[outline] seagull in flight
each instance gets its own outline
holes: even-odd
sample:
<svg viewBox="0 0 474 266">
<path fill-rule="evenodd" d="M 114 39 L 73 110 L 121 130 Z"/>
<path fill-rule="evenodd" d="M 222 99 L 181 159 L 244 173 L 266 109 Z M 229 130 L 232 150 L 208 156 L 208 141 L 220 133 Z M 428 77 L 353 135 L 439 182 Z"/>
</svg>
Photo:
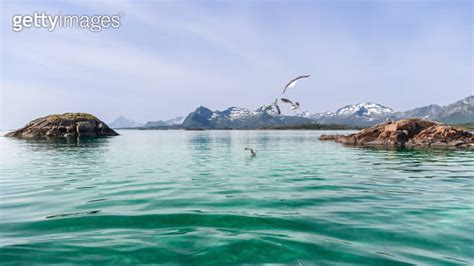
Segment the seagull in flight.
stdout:
<svg viewBox="0 0 474 266">
<path fill-rule="evenodd" d="M 290 109 L 293 110 L 295 110 L 299 108 L 299 103 L 295 101 L 296 102 L 294 102 L 290 100 L 285 98 L 281 98 L 281 101 L 285 103 L 287 103 L 291 105 Z"/>
<path fill-rule="evenodd" d="M 275 103 L 274 101 L 273 106 L 275 106 L 276 109 L 278 114 L 281 114 L 281 111 L 280 106 L 279 108 L 277 101 L 278 103 L 278 99 L 275 99 Z"/>
<path fill-rule="evenodd" d="M 256 156 L 256 151 L 254 149 L 246 147 L 246 148 L 243 149 L 246 150 L 250 151 L 252 157 L 255 156 Z"/>
<path fill-rule="evenodd" d="M 309 75 L 302 75 L 300 76 L 299 76 L 289 81 L 284 88 L 284 89 L 282 93 L 283 94 L 284 94 L 288 88 L 292 88 L 296 85 L 296 81 L 300 80 L 298 79 L 308 78 L 311 76 Z"/>
<path fill-rule="evenodd" d="M 277 103 L 278 99 L 275 99 L 275 103 L 274 101 L 273 103 L 269 105 L 265 105 L 261 107 L 260 106 L 260 110 L 264 111 L 265 112 L 272 111 L 274 107 L 275 108 L 277 113 L 280 114 L 281 114 L 281 110 Z"/>
</svg>

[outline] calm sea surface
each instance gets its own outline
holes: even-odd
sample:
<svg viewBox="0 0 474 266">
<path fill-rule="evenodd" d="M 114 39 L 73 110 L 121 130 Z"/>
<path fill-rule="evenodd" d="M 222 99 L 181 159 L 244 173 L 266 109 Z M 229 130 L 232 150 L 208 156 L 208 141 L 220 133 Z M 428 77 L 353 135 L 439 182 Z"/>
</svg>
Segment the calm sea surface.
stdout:
<svg viewBox="0 0 474 266">
<path fill-rule="evenodd" d="M 474 263 L 474 151 L 458 150 L 389 150 L 354 148 L 317 140 L 322 131 L 145 131 L 123 130 L 118 137 L 72 142 L 61 141 L 49 142 L 28 141 L 1 137 L 0 186 L 0 264 L 17 263 L 29 265 L 34 263 L 127 264 L 150 263 L 228 264 L 249 263 L 322 264 L 359 264 L 386 265 L 390 264 L 459 265 Z M 243 147 L 255 147 L 258 154 L 253 159 Z"/>
</svg>

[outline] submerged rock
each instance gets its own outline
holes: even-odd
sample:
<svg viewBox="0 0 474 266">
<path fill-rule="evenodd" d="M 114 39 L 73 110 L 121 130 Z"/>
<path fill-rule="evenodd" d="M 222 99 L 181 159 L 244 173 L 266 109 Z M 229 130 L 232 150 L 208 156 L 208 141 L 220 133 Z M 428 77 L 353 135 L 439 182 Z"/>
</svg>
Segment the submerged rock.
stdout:
<svg viewBox="0 0 474 266">
<path fill-rule="evenodd" d="M 362 146 L 380 146 L 403 147 L 415 147 L 419 146 L 424 147 L 467 147 L 474 146 L 474 136 L 469 132 L 457 129 L 453 127 L 436 122 L 419 119 L 403 119 L 392 123 L 392 121 L 379 124 L 372 127 L 366 128 L 356 133 L 348 135 L 323 135 L 318 139 L 323 140 L 332 140 L 344 144 Z"/>
<path fill-rule="evenodd" d="M 339 138 L 343 137 L 345 135 L 336 134 L 338 135 L 324 135 L 324 134 L 320 136 L 319 139 L 325 141 L 335 141 Z"/>
<path fill-rule="evenodd" d="M 15 131 L 6 134 L 7 137 L 29 138 L 62 137 L 94 137 L 115 136 L 119 134 L 109 127 L 102 121 L 92 115 L 84 113 L 65 113 L 63 114 L 59 114 L 51 115 L 33 120 L 24 127 Z"/>
</svg>

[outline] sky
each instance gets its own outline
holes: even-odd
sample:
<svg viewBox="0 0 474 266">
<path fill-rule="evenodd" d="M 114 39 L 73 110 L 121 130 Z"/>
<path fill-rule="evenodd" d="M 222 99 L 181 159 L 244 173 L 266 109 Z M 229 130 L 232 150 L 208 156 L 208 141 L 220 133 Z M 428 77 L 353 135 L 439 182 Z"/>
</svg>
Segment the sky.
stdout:
<svg viewBox="0 0 474 266">
<path fill-rule="evenodd" d="M 286 96 L 300 102 L 302 111 L 318 112 L 333 111 L 347 104 L 372 101 L 401 111 L 430 104 L 446 105 L 473 94 L 474 73 L 473 64 L 473 1 L 316 1 L 264 0 L 206 1 L 13 1 L 5 0 L 1 2 L 0 64 L 0 129 L 12 129 L 20 127 L 35 118 L 53 113 L 76 112 L 92 113 L 107 123 L 121 115 L 141 122 L 161 120 L 185 115 L 202 105 L 214 110 L 221 110 L 233 106 L 255 109 L 280 97 L 283 86 L 293 77 L 304 74 L 311 74 L 311 78 L 300 82 Z M 109 28 L 98 32 L 77 28 L 58 28 L 51 32 L 46 29 L 26 28 L 19 32 L 13 32 L 13 15 L 32 13 L 44 12 L 50 15 L 64 14 L 79 15 L 109 15 L 120 14 L 120 27 L 116 29 Z"/>
</svg>

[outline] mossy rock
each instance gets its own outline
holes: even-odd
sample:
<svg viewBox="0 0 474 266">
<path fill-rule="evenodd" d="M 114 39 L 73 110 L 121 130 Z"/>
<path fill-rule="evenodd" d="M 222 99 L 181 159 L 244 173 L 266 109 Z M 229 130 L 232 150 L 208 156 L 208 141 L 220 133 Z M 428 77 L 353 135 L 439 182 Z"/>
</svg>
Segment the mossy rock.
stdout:
<svg viewBox="0 0 474 266">
<path fill-rule="evenodd" d="M 6 134 L 7 137 L 30 138 L 45 138 L 68 137 L 96 137 L 115 136 L 119 134 L 110 128 L 102 121 L 95 116 L 85 113 L 65 113 L 63 114 L 56 114 L 50 115 L 33 120 L 24 127 L 13 132 Z"/>
<path fill-rule="evenodd" d="M 47 116 L 46 118 L 51 121 L 66 120 L 99 120 L 98 118 L 93 115 L 86 113 L 66 113 L 62 114 L 55 114 Z"/>
</svg>

